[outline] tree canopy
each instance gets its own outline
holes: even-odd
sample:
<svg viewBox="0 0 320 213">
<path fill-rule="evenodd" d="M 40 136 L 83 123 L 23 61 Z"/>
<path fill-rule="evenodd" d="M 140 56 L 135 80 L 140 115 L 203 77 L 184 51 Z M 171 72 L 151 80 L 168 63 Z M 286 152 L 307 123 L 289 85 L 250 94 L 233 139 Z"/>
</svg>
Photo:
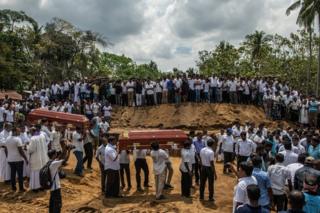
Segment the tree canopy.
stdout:
<svg viewBox="0 0 320 213">
<path fill-rule="evenodd" d="M 238 44 L 232 44 L 227 41 L 221 41 L 217 45 L 206 50 L 199 51 L 199 56 L 196 62 L 197 68 L 191 67 L 184 71 L 173 68 L 171 73 L 161 71 L 154 60 L 144 64 L 138 64 L 129 57 L 102 51 L 103 47 L 107 47 L 112 44 L 101 34 L 88 30 L 79 29 L 69 22 L 59 18 L 54 18 L 43 26 L 39 26 L 35 20 L 22 11 L 0 10 L 0 88 L 11 89 L 29 89 L 34 86 L 41 87 L 53 81 L 61 81 L 67 79 L 80 79 L 86 77 L 91 78 L 105 76 L 117 79 L 142 78 L 156 79 L 168 74 L 180 74 L 184 73 L 191 74 L 197 73 L 206 76 L 213 75 L 262 76 L 274 76 L 286 81 L 298 89 L 312 88 L 314 92 L 317 79 L 317 61 L 311 52 L 317 52 L 317 45 L 320 45 L 320 40 L 313 31 L 311 27 L 311 20 L 318 11 L 313 6 L 319 2 L 318 0 L 312 1 L 298 1 L 289 7 L 287 14 L 301 6 L 297 22 L 304 28 L 286 37 L 277 34 L 270 35 L 262 31 L 256 31 L 245 36 L 242 42 Z M 309 11 L 308 16 L 305 11 Z"/>
</svg>

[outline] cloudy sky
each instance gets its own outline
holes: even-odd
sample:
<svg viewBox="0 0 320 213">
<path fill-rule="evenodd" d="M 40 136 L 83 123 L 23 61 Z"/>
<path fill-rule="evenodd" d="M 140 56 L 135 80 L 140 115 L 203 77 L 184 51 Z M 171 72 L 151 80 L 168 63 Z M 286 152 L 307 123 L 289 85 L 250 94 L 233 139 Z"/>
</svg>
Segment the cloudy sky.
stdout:
<svg viewBox="0 0 320 213">
<path fill-rule="evenodd" d="M 211 50 L 220 40 L 227 40 L 236 45 L 248 34 L 256 30 L 263 30 L 268 33 L 278 33 L 285 36 L 299 28 L 295 25 L 296 12 L 288 17 L 284 13 L 293 0 L 0 0 L 0 9 L 8 9 L 23 10 L 29 15 L 36 19 L 40 24 L 44 24 L 54 17 L 62 18 L 85 30 L 89 29 L 103 34 L 113 45 L 106 50 L 119 54 L 124 54 L 131 57 L 139 63 L 143 63 L 154 59 L 163 71 L 170 70 L 174 67 L 185 70 L 189 67 L 194 67 L 199 51 L 204 49 Z"/>
</svg>

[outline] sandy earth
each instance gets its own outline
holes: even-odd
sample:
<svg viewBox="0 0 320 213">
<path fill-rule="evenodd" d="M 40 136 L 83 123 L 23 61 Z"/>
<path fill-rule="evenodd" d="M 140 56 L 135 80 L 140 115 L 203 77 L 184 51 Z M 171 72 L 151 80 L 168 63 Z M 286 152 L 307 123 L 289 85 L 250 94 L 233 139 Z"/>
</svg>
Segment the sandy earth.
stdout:
<svg viewBox="0 0 320 213">
<path fill-rule="evenodd" d="M 94 171 L 91 173 L 86 172 L 84 178 L 80 179 L 72 174 L 75 163 L 75 159 L 72 153 L 68 165 L 64 169 L 69 176 L 62 181 L 63 212 L 138 212 L 207 212 L 205 211 L 226 213 L 231 212 L 232 206 L 233 188 L 236 182 L 235 177 L 229 176 L 222 174 L 222 164 L 216 164 L 218 173 L 218 179 L 215 185 L 215 203 L 206 201 L 200 202 L 198 186 L 195 188 L 192 199 L 182 198 L 180 195 L 180 174 L 179 170 L 180 158 L 176 157 L 172 157 L 174 172 L 172 183 L 174 190 L 166 191 L 167 200 L 159 201 L 155 201 L 154 190 L 154 180 L 152 172 L 152 163 L 148 157 L 150 174 L 149 177 L 150 183 L 153 187 L 142 193 L 136 192 L 135 175 L 135 170 L 131 161 L 131 178 L 133 187 L 130 192 L 123 192 L 124 198 L 120 199 L 105 199 L 100 192 L 100 173 L 97 162 L 94 160 Z M 115 108 L 113 115 L 113 121 L 112 126 L 113 130 L 122 131 L 135 128 L 182 128 L 186 130 L 195 128 L 197 129 L 206 128 L 212 131 L 228 126 L 238 117 L 242 122 L 246 121 L 265 122 L 270 126 L 277 125 L 265 119 L 263 111 L 252 106 L 238 106 L 226 104 L 217 105 L 209 104 L 186 104 L 178 108 L 174 105 L 165 105 L 148 108 Z M 11 192 L 10 186 L 0 183 L 0 212 L 48 212 L 49 192 L 42 192 L 38 193 L 28 192 L 21 194 Z"/>
<path fill-rule="evenodd" d="M 100 192 L 100 173 L 97 162 L 94 162 L 94 169 L 93 173 L 86 173 L 84 178 L 80 179 L 72 174 L 72 169 L 75 162 L 74 156 L 71 156 L 69 165 L 63 169 L 68 173 L 69 178 L 62 180 L 63 212 L 139 212 L 203 212 L 207 211 L 214 212 L 231 212 L 232 206 L 233 187 L 235 183 L 235 178 L 222 174 L 222 165 L 217 163 L 218 173 L 218 179 L 215 185 L 215 204 L 208 201 L 199 202 L 199 191 L 197 186 L 193 193 L 193 199 L 182 198 L 180 194 L 180 175 L 179 168 L 180 158 L 176 157 L 172 158 L 174 169 L 174 174 L 172 184 L 175 188 L 173 190 L 165 192 L 167 199 L 160 201 L 155 201 L 154 190 L 154 181 L 152 171 L 152 164 L 149 157 L 148 160 L 149 170 L 151 171 L 149 176 L 152 187 L 147 191 L 141 193 L 136 191 L 135 182 L 135 170 L 131 161 L 131 178 L 133 187 L 130 192 L 123 191 L 124 198 L 120 199 L 105 199 Z M 10 192 L 10 187 L 2 183 L 0 185 L 0 212 L 47 212 L 49 195 L 49 192 L 41 192 L 37 193 L 29 192 L 22 194 Z M 204 198 L 208 198 L 207 191 Z"/>
<path fill-rule="evenodd" d="M 276 123 L 266 119 L 263 110 L 254 106 L 226 104 L 210 104 L 206 103 L 200 104 L 190 103 L 186 103 L 179 106 L 172 104 L 161 105 L 153 107 L 143 107 L 139 108 L 135 107 L 118 107 L 114 108 L 113 115 L 112 128 L 160 128 L 195 129 L 200 129 L 205 128 L 209 130 L 216 130 L 222 128 L 229 127 L 238 118 L 243 125 L 246 121 L 255 122 L 257 126 L 260 122 L 264 122 L 268 126 L 274 126 Z"/>
</svg>

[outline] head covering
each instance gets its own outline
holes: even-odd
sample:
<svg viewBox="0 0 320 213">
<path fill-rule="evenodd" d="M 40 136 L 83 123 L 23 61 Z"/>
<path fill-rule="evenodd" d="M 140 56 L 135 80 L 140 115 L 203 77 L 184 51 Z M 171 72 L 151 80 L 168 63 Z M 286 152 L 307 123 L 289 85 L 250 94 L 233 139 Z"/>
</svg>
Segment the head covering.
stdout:
<svg viewBox="0 0 320 213">
<path fill-rule="evenodd" d="M 227 128 L 227 133 L 230 133 L 228 134 L 232 133 L 232 128 Z"/>
</svg>

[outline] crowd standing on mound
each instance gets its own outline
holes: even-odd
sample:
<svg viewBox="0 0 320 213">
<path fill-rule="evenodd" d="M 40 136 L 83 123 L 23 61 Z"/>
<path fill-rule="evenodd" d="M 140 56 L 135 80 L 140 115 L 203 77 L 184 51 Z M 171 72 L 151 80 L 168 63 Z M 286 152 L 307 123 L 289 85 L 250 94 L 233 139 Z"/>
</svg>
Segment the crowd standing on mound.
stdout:
<svg viewBox="0 0 320 213">
<path fill-rule="evenodd" d="M 73 172 L 81 178 L 86 172 L 92 172 L 92 163 L 94 155 L 99 164 L 101 172 L 101 190 L 106 197 L 121 197 L 121 190 L 131 191 L 132 187 L 130 172 L 130 161 L 134 160 L 136 185 L 136 191 L 141 192 L 152 186 L 149 183 L 149 168 L 145 156 L 150 155 L 153 161 L 153 170 L 155 182 L 156 199 L 164 199 L 165 190 L 172 190 L 171 180 L 174 172 L 171 164 L 169 150 L 162 150 L 157 143 L 152 143 L 150 149 L 118 150 L 117 139 L 108 134 L 111 122 L 112 106 L 117 105 L 135 107 L 150 106 L 168 103 L 177 104 L 184 102 L 193 102 L 247 104 L 255 104 L 263 107 L 268 118 L 276 120 L 285 119 L 300 123 L 299 127 L 286 129 L 281 125 L 276 129 L 268 129 L 263 125 L 245 121 L 236 121 L 233 126 L 216 134 L 210 134 L 205 130 L 201 132 L 191 132 L 181 151 L 181 163 L 179 168 L 181 175 L 181 196 L 190 197 L 199 184 L 200 200 L 204 200 L 204 192 L 207 184 L 209 192 L 209 201 L 215 202 L 214 183 L 218 177 L 215 168 L 215 161 L 223 161 L 225 174 L 218 179 L 222 179 L 231 174 L 237 175 L 238 180 L 234 196 L 234 212 L 269 212 L 273 207 L 279 212 L 295 212 L 320 212 L 319 182 L 320 178 L 320 152 L 318 122 L 319 101 L 312 97 L 305 97 L 285 83 L 275 79 L 219 78 L 215 76 L 206 79 L 196 75 L 189 77 L 165 78 L 157 81 L 132 79 L 128 81 L 68 81 L 58 83 L 54 82 L 47 88 L 33 91 L 21 101 L 14 101 L 6 97 L 0 104 L 0 180 L 11 183 L 12 190 L 16 191 L 16 178 L 18 178 L 19 191 L 24 192 L 24 178 L 28 177 L 30 190 L 37 192 L 41 190 L 51 189 L 49 212 L 60 212 L 62 204 L 60 185 L 60 178 L 67 176 L 61 168 L 67 164 L 71 151 L 78 161 Z M 42 108 L 55 111 L 84 114 L 91 120 L 88 129 L 71 126 L 64 127 L 44 119 L 32 126 L 25 121 L 26 115 L 35 108 Z M 145 175 L 142 183 L 141 169 Z"/>
</svg>

